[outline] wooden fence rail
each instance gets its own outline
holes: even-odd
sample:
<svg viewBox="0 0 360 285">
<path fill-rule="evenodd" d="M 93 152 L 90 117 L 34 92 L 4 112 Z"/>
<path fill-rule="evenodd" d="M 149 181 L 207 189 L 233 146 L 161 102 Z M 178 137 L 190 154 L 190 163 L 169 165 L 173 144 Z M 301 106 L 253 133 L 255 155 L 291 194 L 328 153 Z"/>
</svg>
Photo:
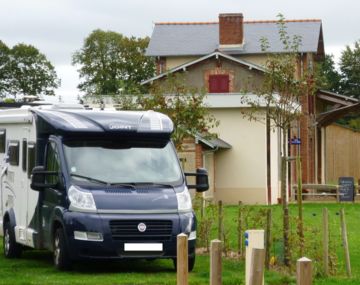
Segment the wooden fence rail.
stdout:
<svg viewBox="0 0 360 285">
<path fill-rule="evenodd" d="M 317 192 L 311 193 L 302 193 L 302 196 L 324 196 L 322 197 L 331 196 L 336 197 L 336 199 L 339 203 L 340 199 L 340 195 L 341 196 L 344 194 L 340 193 L 340 185 L 326 184 L 302 184 L 302 190 L 314 190 Z M 354 185 L 355 196 L 360 196 L 360 187 L 359 183 Z M 298 190 L 297 192 L 298 186 L 295 184 L 291 186 L 294 191 L 294 198 L 296 194 L 297 195 Z"/>
</svg>

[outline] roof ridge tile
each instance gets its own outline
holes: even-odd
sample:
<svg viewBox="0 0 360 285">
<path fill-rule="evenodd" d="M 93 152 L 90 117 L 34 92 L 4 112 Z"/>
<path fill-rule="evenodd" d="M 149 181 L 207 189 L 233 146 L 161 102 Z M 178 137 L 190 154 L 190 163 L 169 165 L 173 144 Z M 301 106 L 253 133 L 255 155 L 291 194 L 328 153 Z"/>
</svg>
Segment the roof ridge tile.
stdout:
<svg viewBox="0 0 360 285">
<path fill-rule="evenodd" d="M 217 21 L 209 21 L 207 22 L 155 22 L 155 25 L 204 25 L 219 24 L 219 22 Z M 255 24 L 260 23 L 258 24 L 267 23 L 277 23 L 280 21 L 278 20 L 247 20 L 243 22 L 247 24 Z M 321 19 L 291 19 L 287 20 L 284 20 L 285 23 L 300 22 L 321 22 Z"/>
</svg>

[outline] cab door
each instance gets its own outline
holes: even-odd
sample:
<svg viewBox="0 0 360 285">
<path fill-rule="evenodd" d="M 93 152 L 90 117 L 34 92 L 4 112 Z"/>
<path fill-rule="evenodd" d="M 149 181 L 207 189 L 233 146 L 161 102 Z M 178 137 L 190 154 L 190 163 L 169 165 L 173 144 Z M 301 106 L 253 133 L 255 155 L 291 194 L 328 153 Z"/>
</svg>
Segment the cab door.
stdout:
<svg viewBox="0 0 360 285">
<path fill-rule="evenodd" d="M 61 169 L 61 162 L 59 153 L 57 145 L 54 141 L 50 141 L 47 145 L 46 149 L 45 166 L 45 170 L 55 172 L 58 174 L 52 175 L 47 175 L 45 183 L 48 183 L 57 186 L 50 188 L 46 188 L 43 195 L 42 214 L 42 223 L 43 235 L 44 239 L 43 241 L 46 248 L 48 248 L 51 244 L 51 228 L 52 222 L 54 218 L 54 211 L 56 207 L 61 206 L 65 195 L 64 185 L 62 180 Z"/>
</svg>

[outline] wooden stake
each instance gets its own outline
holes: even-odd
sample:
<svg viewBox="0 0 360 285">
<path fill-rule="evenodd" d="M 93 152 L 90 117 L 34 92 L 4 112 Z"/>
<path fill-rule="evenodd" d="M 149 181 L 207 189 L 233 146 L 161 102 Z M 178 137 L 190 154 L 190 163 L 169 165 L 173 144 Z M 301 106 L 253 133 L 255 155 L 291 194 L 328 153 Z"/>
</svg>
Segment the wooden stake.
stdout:
<svg viewBox="0 0 360 285">
<path fill-rule="evenodd" d="M 177 285 L 188 285 L 188 237 L 187 235 L 182 233 L 177 236 Z"/>
<path fill-rule="evenodd" d="M 312 261 L 309 259 L 305 257 L 301 257 L 303 258 L 298 259 L 297 264 L 297 285 L 311 285 L 312 283 Z"/>
<path fill-rule="evenodd" d="M 298 233 L 300 244 L 300 256 L 303 256 L 304 244 L 304 240 L 303 219 L 303 211 L 302 202 L 303 197 L 302 188 L 302 171 L 301 160 L 300 156 L 297 156 L 296 160 L 297 180 L 297 184 L 298 188 L 297 191 L 298 211 Z"/>
<path fill-rule="evenodd" d="M 265 244 L 266 255 L 265 258 L 265 263 L 266 269 L 269 269 L 270 265 L 270 261 L 271 243 L 271 237 L 272 219 L 272 209 L 268 209 L 267 212 L 267 219 L 266 228 L 265 239 L 266 237 Z"/>
<path fill-rule="evenodd" d="M 223 211 L 222 202 L 221 199 L 218 203 L 218 239 L 221 240 L 223 239 Z"/>
<path fill-rule="evenodd" d="M 222 251 L 221 246 L 222 242 L 219 240 L 212 240 L 211 243 L 210 264 L 210 285 L 221 285 L 222 283 Z"/>
<path fill-rule="evenodd" d="M 342 235 L 343 245 L 344 249 L 346 266 L 347 276 L 350 278 L 352 274 L 351 273 L 351 268 L 350 259 L 348 242 L 347 235 L 347 231 L 345 219 L 345 213 L 343 207 L 340 212 L 341 226 Z"/>
<path fill-rule="evenodd" d="M 261 285 L 263 284 L 264 274 L 264 265 L 265 253 L 265 249 L 252 248 L 252 260 L 251 264 L 250 271 L 249 285 Z"/>
<path fill-rule="evenodd" d="M 239 202 L 238 217 L 238 253 L 239 257 L 243 257 L 243 213 L 241 205 L 242 204 L 240 200 Z"/>
<path fill-rule="evenodd" d="M 329 209 L 325 208 L 323 210 L 323 260 L 324 272 L 325 276 L 328 276 L 329 274 L 329 234 L 328 215 L 328 210 Z"/>
</svg>

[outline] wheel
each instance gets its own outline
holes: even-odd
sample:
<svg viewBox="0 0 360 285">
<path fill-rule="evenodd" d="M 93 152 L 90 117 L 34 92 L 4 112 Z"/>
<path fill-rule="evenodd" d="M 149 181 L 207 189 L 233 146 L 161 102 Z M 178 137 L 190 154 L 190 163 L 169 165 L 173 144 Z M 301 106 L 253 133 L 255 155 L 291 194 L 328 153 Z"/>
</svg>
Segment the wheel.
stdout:
<svg viewBox="0 0 360 285">
<path fill-rule="evenodd" d="M 193 257 L 189 257 L 188 260 L 188 272 L 192 272 L 193 269 L 195 265 L 195 254 Z M 173 260 L 173 263 L 175 271 L 177 270 L 177 259 L 175 258 L 171 259 Z"/>
<path fill-rule="evenodd" d="M 3 244 L 4 254 L 6 258 L 17 258 L 21 256 L 22 250 L 22 246 L 16 242 L 14 229 L 11 226 L 9 221 L 6 221 L 4 225 L 4 229 Z"/>
<path fill-rule="evenodd" d="M 54 237 L 54 264 L 56 268 L 63 271 L 71 269 L 71 261 L 69 257 L 68 252 L 66 245 L 64 233 L 62 228 L 58 228 L 55 232 Z"/>
</svg>

